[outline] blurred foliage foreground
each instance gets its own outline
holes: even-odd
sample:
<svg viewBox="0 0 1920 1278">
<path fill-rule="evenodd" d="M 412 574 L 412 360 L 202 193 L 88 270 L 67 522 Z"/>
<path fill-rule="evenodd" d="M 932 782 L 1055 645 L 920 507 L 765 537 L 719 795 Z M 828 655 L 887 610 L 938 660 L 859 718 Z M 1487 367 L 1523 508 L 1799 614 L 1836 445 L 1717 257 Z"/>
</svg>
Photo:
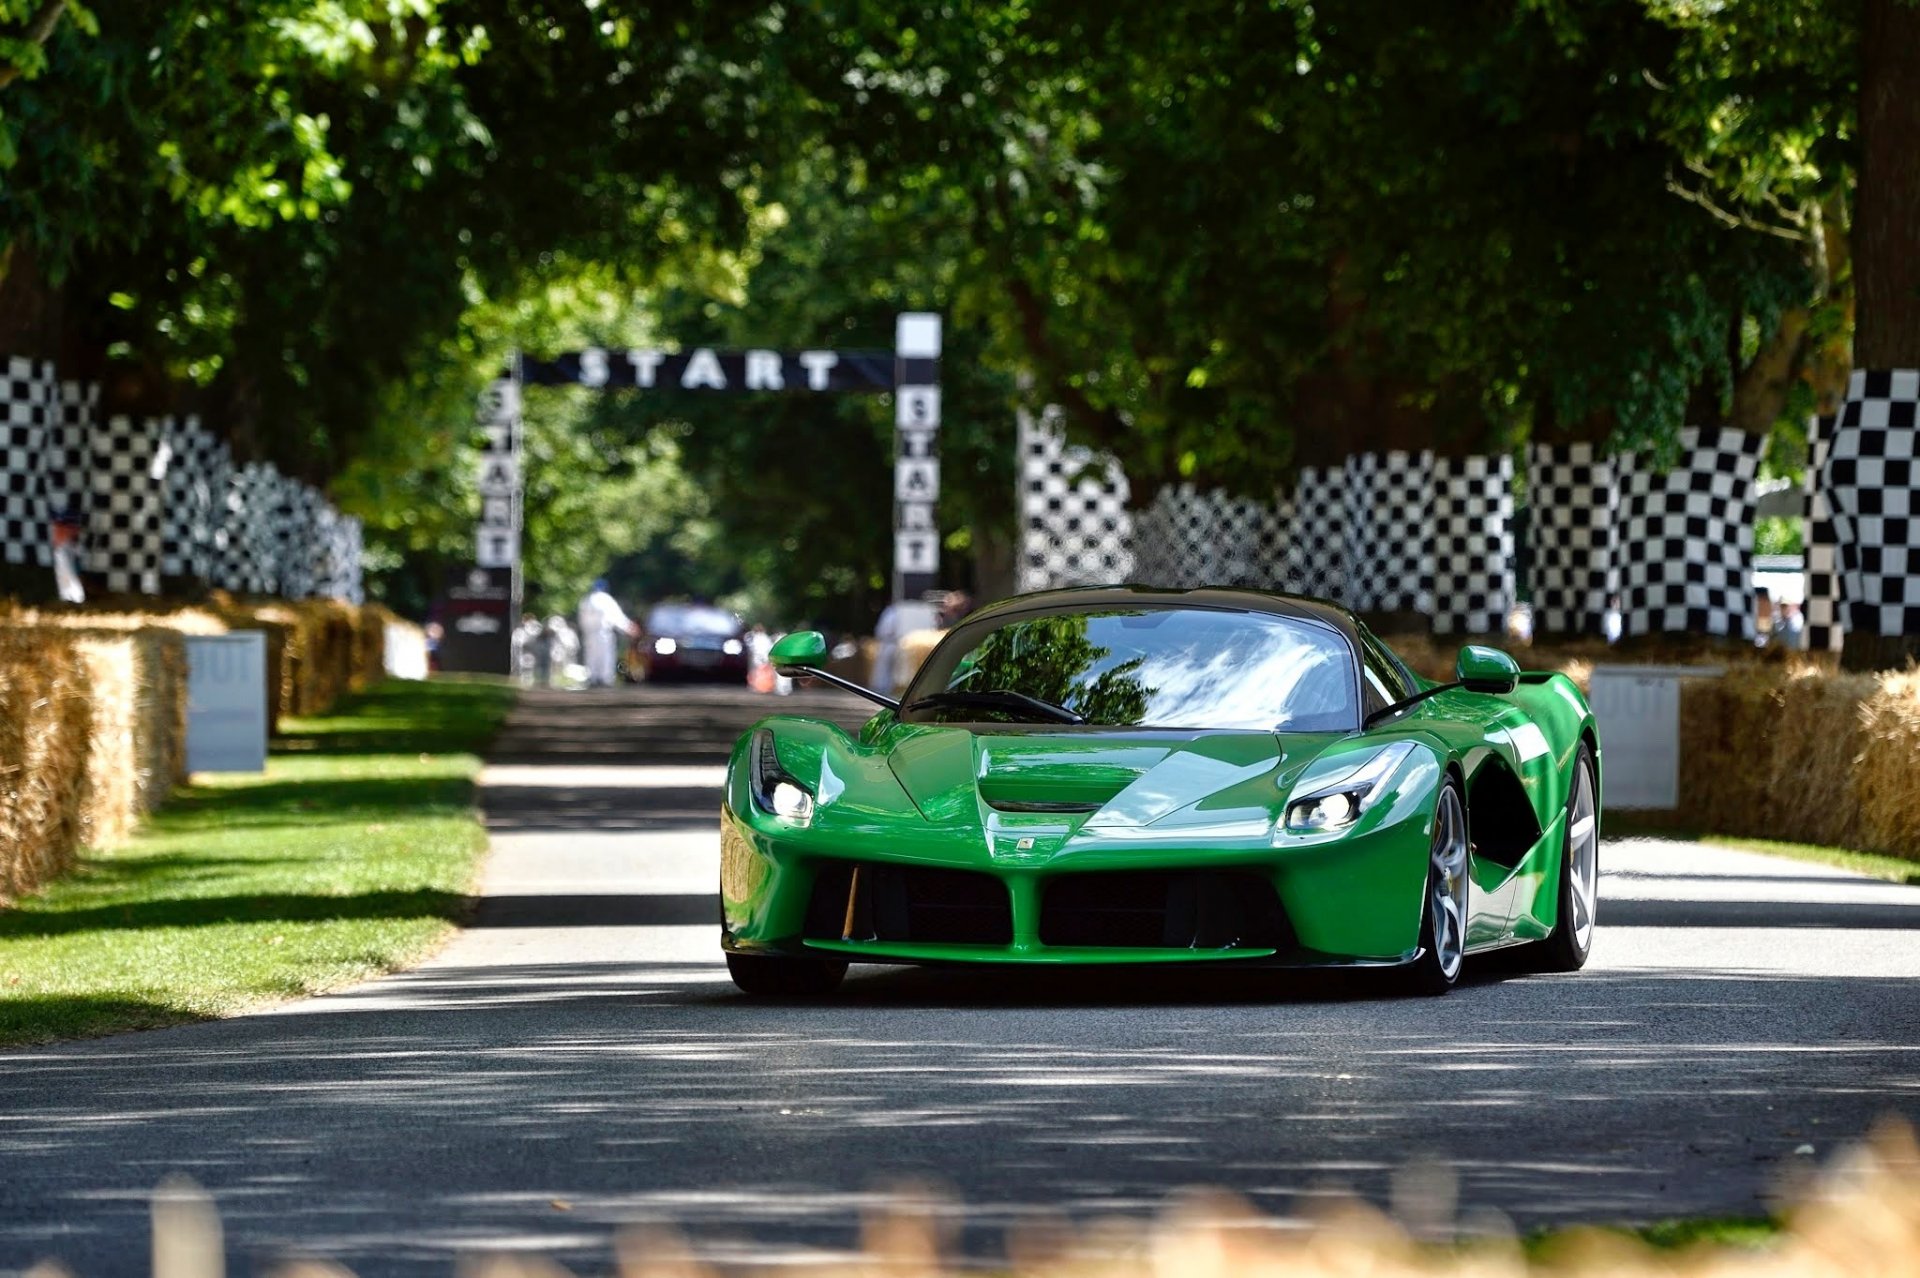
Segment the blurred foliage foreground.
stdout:
<svg viewBox="0 0 1920 1278">
<path fill-rule="evenodd" d="M 1440 1168 L 1409 1168 L 1399 1179 L 1392 1216 L 1348 1199 L 1321 1199 L 1304 1229 L 1280 1228 L 1240 1200 L 1213 1191 L 1182 1194 L 1157 1220 L 1101 1219 L 1078 1229 L 1061 1220 L 1019 1227 L 1009 1236 L 1007 1273 L 1025 1278 L 1248 1278 L 1252 1276 L 1387 1278 L 1520 1278 L 1524 1275 L 1724 1278 L 1905 1278 L 1920 1271 L 1920 1150 L 1909 1127 L 1891 1122 L 1802 1179 L 1776 1232 L 1661 1226 L 1634 1233 L 1576 1226 L 1523 1244 L 1495 1218 L 1474 1220 L 1465 1231 L 1456 1228 L 1453 1179 Z M 937 1196 L 906 1194 L 866 1223 L 858 1257 L 810 1269 L 819 1274 L 933 1276 L 979 1271 L 947 1255 L 959 1212 Z M 212 1199 L 184 1178 L 169 1178 L 157 1192 L 153 1207 L 155 1278 L 217 1278 L 223 1271 L 223 1240 Z M 621 1235 L 616 1248 L 622 1278 L 696 1278 L 719 1272 L 696 1260 L 684 1241 L 662 1230 Z M 461 1268 L 471 1278 L 564 1278 L 566 1271 L 546 1258 L 501 1254 Z M 339 1266 L 299 1262 L 275 1271 L 281 1278 L 344 1278 Z"/>
</svg>

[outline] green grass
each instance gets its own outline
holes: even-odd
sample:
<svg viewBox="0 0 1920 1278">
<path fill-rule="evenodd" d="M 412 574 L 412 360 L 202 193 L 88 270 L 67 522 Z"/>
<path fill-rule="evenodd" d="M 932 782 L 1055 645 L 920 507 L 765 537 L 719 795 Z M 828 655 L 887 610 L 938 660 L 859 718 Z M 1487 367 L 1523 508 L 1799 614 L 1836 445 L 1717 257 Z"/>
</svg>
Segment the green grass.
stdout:
<svg viewBox="0 0 1920 1278">
<path fill-rule="evenodd" d="M 1899 857 L 1831 847 L 1665 827 L 1653 822 L 1636 820 L 1632 814 L 1606 817 L 1607 837 L 1646 837 L 1705 843 L 1826 865 L 1897 883 L 1920 885 L 1920 863 Z"/>
<path fill-rule="evenodd" d="M 1679 1251 L 1698 1245 L 1737 1250 L 1760 1250 L 1777 1242 L 1785 1223 L 1774 1217 L 1721 1217 L 1675 1218 L 1635 1227 L 1579 1225 L 1531 1232 L 1521 1239 L 1527 1260 L 1552 1266 L 1558 1258 L 1591 1254 L 1590 1242 L 1596 1236 L 1636 1240 L 1660 1251 Z"/>
<path fill-rule="evenodd" d="M 180 791 L 125 847 L 86 855 L 75 872 L 0 914 L 0 1044 L 23 1044 L 153 1027 L 230 1014 L 269 1002 L 335 987 L 418 960 L 439 944 L 463 909 L 485 838 L 472 806 L 478 754 L 507 712 L 513 693 L 504 684 L 393 681 L 345 701 L 328 717 L 285 720 L 265 775 L 216 777 Z"/>
</svg>

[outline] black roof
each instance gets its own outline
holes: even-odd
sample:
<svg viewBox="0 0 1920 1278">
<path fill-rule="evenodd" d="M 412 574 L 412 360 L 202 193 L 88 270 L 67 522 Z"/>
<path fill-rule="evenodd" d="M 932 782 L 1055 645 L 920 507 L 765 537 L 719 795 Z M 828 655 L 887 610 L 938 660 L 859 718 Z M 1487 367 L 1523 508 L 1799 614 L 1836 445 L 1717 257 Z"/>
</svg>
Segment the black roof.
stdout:
<svg viewBox="0 0 1920 1278">
<path fill-rule="evenodd" d="M 982 607 L 962 620 L 970 622 L 999 615 L 1049 610 L 1055 608 L 1092 609 L 1149 606 L 1184 606 L 1267 613 L 1316 621 L 1337 630 L 1357 644 L 1361 625 L 1350 611 L 1323 598 L 1235 587 L 1211 586 L 1183 590 L 1139 585 L 1119 585 L 1058 588 L 1013 596 Z"/>
</svg>

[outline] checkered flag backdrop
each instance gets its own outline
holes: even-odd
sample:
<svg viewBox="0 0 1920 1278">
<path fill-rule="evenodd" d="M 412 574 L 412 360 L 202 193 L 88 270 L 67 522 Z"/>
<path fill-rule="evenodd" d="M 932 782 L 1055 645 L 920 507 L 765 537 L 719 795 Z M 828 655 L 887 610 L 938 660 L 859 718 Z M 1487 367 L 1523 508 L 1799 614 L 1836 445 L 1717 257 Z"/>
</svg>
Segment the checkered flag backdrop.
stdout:
<svg viewBox="0 0 1920 1278">
<path fill-rule="evenodd" d="M 1840 550 L 1847 631 L 1882 636 L 1920 635 L 1920 486 L 1915 454 L 1920 453 L 1920 370 L 1854 370 L 1821 476 Z"/>
<path fill-rule="evenodd" d="M 0 382 L 0 489 L 0 563 L 23 566 L 47 560 L 48 516 L 41 493 L 42 467 L 46 457 L 49 428 L 57 414 L 57 381 L 51 364 L 12 356 L 7 362 L 4 382 Z"/>
<path fill-rule="evenodd" d="M 159 419 L 115 416 L 96 426 L 89 438 L 87 484 L 88 569 L 103 576 L 108 593 L 159 594 L 165 476 L 167 467 L 162 424 Z"/>
<path fill-rule="evenodd" d="M 1434 593 L 1433 630 L 1441 634 L 1503 635 L 1507 616 L 1514 600 L 1513 463 L 1509 455 L 1435 459 L 1434 466 Z"/>
<path fill-rule="evenodd" d="M 1227 585 L 1264 589 L 1275 588 L 1283 574 L 1282 559 L 1287 533 L 1283 509 L 1253 498 L 1238 497 L 1218 488 L 1202 492 L 1190 483 L 1162 487 L 1146 510 L 1134 512 L 1134 580 L 1144 584 L 1181 588 Z"/>
<path fill-rule="evenodd" d="M 1808 420 L 1808 465 L 1805 478 L 1806 518 L 1804 539 L 1805 559 L 1805 644 L 1809 651 L 1840 651 L 1844 636 L 1842 605 L 1844 597 L 1839 566 L 1838 539 L 1821 477 L 1837 423 L 1837 415 L 1820 415 Z"/>
<path fill-rule="evenodd" d="M 161 570 L 164 576 L 193 579 L 217 585 L 218 551 L 224 530 L 224 501 L 230 457 L 224 445 L 200 427 L 198 418 L 190 416 L 182 420 L 168 419 L 167 441 L 170 454 L 166 480 L 165 543 Z"/>
<path fill-rule="evenodd" d="M 1433 457 L 1431 452 L 1395 451 L 1349 456 L 1346 465 L 1348 608 L 1368 612 L 1431 611 L 1434 568 L 1431 555 L 1432 535 Z"/>
<path fill-rule="evenodd" d="M 1016 416 L 1020 461 L 1018 504 L 1020 522 L 1019 588 L 1026 591 L 1073 585 L 1113 584 L 1133 579 L 1132 521 L 1127 509 L 1131 489 L 1114 460 L 1096 458 L 1088 448 L 1067 445 L 1056 410 L 1050 408 L 1039 420 L 1023 410 Z"/>
<path fill-rule="evenodd" d="M 282 476 L 278 489 L 273 530 L 279 573 L 278 589 L 281 596 L 293 600 L 309 598 L 316 593 L 317 570 L 324 547 L 319 536 L 318 511 L 325 503 L 316 490 L 302 481 Z"/>
<path fill-rule="evenodd" d="M 244 594 L 265 595 L 276 593 L 279 585 L 278 542 L 274 522 L 280 482 L 278 471 L 271 463 L 248 463 L 231 475 L 227 554 L 224 576 L 234 590 Z"/>
<path fill-rule="evenodd" d="M 1624 636 L 1686 632 L 1747 639 L 1754 638 L 1754 597 L 1751 581 L 1757 470 L 1765 436 L 1726 428 L 1686 428 L 1680 434 L 1681 461 L 1663 474 L 1644 453 L 1617 457 L 1620 491 L 1618 558 Z"/>
<path fill-rule="evenodd" d="M 1536 634 L 1601 634 L 1609 596 L 1617 592 L 1617 575 L 1614 568 L 1617 501 L 1614 460 L 1600 455 L 1594 443 L 1530 444 L 1526 453 L 1532 600 Z"/>
<path fill-rule="evenodd" d="M 363 541 L 362 524 L 357 518 L 341 515 L 328 506 L 321 517 L 326 547 L 326 572 L 318 591 L 325 596 L 355 604 L 364 602 L 361 560 Z"/>
<path fill-rule="evenodd" d="M 1288 591 L 1344 602 L 1347 579 L 1347 541 L 1346 466 L 1302 467 L 1290 504 L 1287 540 L 1281 558 L 1281 580 Z"/>
</svg>

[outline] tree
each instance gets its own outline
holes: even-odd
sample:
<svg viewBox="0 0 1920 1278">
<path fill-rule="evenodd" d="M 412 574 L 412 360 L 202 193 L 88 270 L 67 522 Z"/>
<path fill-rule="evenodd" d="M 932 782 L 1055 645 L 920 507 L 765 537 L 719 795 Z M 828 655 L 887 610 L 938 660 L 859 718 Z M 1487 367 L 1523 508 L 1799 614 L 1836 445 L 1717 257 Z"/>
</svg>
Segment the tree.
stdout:
<svg viewBox="0 0 1920 1278">
<path fill-rule="evenodd" d="M 1914 152 L 1920 124 L 1920 7 L 1903 0 L 1867 0 L 1861 31 L 1862 66 L 1860 96 L 1861 170 L 1855 230 L 1854 258 L 1859 298 L 1855 364 L 1866 370 L 1920 369 L 1920 156 Z M 1863 670 L 1895 668 L 1920 655 L 1920 633 L 1880 634 L 1853 628 L 1847 633 L 1841 661 L 1845 668 Z"/>
</svg>

